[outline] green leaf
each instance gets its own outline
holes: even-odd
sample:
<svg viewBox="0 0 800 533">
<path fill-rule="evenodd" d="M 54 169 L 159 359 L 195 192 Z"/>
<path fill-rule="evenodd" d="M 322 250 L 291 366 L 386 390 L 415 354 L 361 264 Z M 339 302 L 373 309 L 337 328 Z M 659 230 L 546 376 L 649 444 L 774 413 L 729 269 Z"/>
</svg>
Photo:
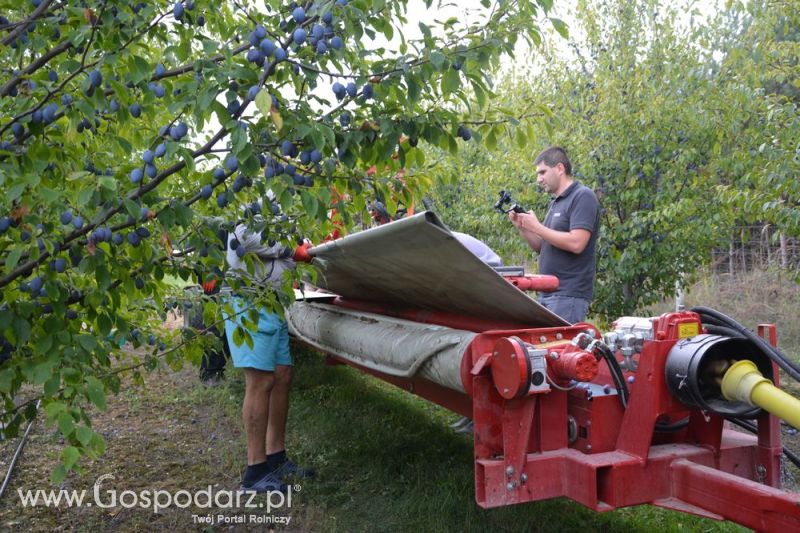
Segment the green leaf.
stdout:
<svg viewBox="0 0 800 533">
<path fill-rule="evenodd" d="M 149 63 L 144 59 L 138 56 L 133 56 L 129 59 L 128 66 L 128 71 L 130 72 L 131 80 L 134 84 L 136 84 L 146 79 L 149 79 L 152 71 Z"/>
<path fill-rule="evenodd" d="M 58 415 L 58 425 L 60 430 L 64 437 L 69 437 L 72 433 L 74 429 L 74 420 L 70 413 L 66 411 L 61 411 Z"/>
<path fill-rule="evenodd" d="M 93 433 L 91 438 L 89 447 L 95 455 L 101 455 L 105 452 L 106 446 L 105 440 L 97 433 Z"/>
<path fill-rule="evenodd" d="M 176 221 L 179 226 L 185 227 L 189 227 L 191 223 L 194 216 L 194 212 L 191 207 L 186 206 L 182 204 L 178 204 L 175 208 L 176 217 Z"/>
<path fill-rule="evenodd" d="M 235 345 L 237 346 L 241 346 L 244 340 L 244 332 L 241 326 L 237 326 L 234 331 L 233 336 L 233 340 Z"/>
<path fill-rule="evenodd" d="M 12 388 L 13 381 L 16 375 L 16 372 L 14 368 L 6 368 L 0 372 L 0 392 L 7 394 L 11 392 Z"/>
<path fill-rule="evenodd" d="M 48 333 L 43 333 L 37 338 L 34 349 L 35 353 L 45 354 L 49 351 L 53 344 L 53 335 Z"/>
<path fill-rule="evenodd" d="M 14 269 L 16 267 L 23 252 L 22 247 L 13 247 L 6 257 L 5 264 L 6 267 L 9 271 Z"/>
<path fill-rule="evenodd" d="M 481 109 L 485 108 L 486 104 L 486 94 L 482 87 L 476 81 L 472 80 L 471 82 L 476 99 L 477 99 L 479 108 Z"/>
<path fill-rule="evenodd" d="M 53 203 L 60 198 L 61 194 L 59 191 L 55 190 L 45 187 L 40 187 L 40 193 L 45 201 L 50 204 Z"/>
<path fill-rule="evenodd" d="M 496 129 L 492 128 L 486 136 L 485 141 L 486 147 L 490 150 L 495 150 L 497 146 L 497 142 Z"/>
<path fill-rule="evenodd" d="M 76 464 L 80 457 L 80 452 L 76 447 L 72 446 L 68 446 L 63 450 L 62 454 L 62 458 L 64 467 L 68 470 L 72 468 Z"/>
<path fill-rule="evenodd" d="M 141 217 L 141 209 L 139 205 L 131 199 L 125 198 L 123 201 L 124 206 L 129 216 L 130 216 L 137 220 Z"/>
<path fill-rule="evenodd" d="M 413 104 L 418 102 L 420 97 L 421 91 L 420 87 L 416 80 L 414 76 L 406 75 L 406 81 L 408 94 L 407 94 L 409 102 Z"/>
<path fill-rule="evenodd" d="M 57 365 L 57 360 L 45 360 L 34 366 L 32 374 L 31 382 L 38 385 L 43 383 L 51 376 L 53 368 Z"/>
<path fill-rule="evenodd" d="M 84 425 L 77 427 L 75 433 L 78 440 L 85 448 L 89 444 L 93 435 L 93 431 L 89 428 Z"/>
<path fill-rule="evenodd" d="M 46 396 L 53 396 L 58 391 L 60 384 L 60 375 L 57 373 L 55 373 L 45 382 L 44 387 L 44 392 Z"/>
<path fill-rule="evenodd" d="M 117 182 L 115 178 L 111 176 L 101 176 L 98 181 L 100 187 L 108 190 L 116 193 L 117 187 Z"/>
<path fill-rule="evenodd" d="M 550 17 L 550 20 L 553 26 L 560 35 L 565 39 L 569 37 L 568 27 L 562 20 L 554 17 Z"/>
<path fill-rule="evenodd" d="M 430 55 L 430 60 L 432 65 L 438 70 L 440 70 L 444 63 L 445 63 L 446 59 L 445 55 L 438 51 L 433 51 Z"/>
<path fill-rule="evenodd" d="M 312 218 L 316 217 L 317 212 L 319 205 L 317 197 L 305 190 L 300 191 L 301 196 L 301 200 L 305 211 L 308 216 Z"/>
<path fill-rule="evenodd" d="M 48 423 L 54 421 L 58 415 L 62 412 L 66 410 L 66 405 L 61 402 L 55 402 L 55 401 L 47 404 L 44 409 Z"/>
<path fill-rule="evenodd" d="M 92 376 L 88 376 L 86 380 L 87 386 L 86 391 L 89 398 L 97 407 L 104 411 L 107 407 L 104 389 L 101 382 L 96 378 Z"/>
<path fill-rule="evenodd" d="M 57 485 L 61 484 L 65 478 L 67 472 L 63 464 L 58 464 L 53 470 L 50 477 L 51 484 Z"/>
<path fill-rule="evenodd" d="M 420 30 L 426 39 L 431 39 L 432 35 L 429 27 L 425 24 L 421 22 L 420 21 L 419 26 Z"/>
<path fill-rule="evenodd" d="M 91 187 L 87 187 L 81 190 L 78 196 L 77 200 L 79 205 L 84 205 L 88 204 L 93 195 L 96 189 L 92 186 Z"/>
<path fill-rule="evenodd" d="M 112 325 L 112 320 L 106 313 L 102 313 L 98 315 L 97 320 L 98 329 L 99 333 L 105 337 L 109 335 L 111 331 Z"/>
<path fill-rule="evenodd" d="M 515 141 L 519 148 L 523 148 L 528 145 L 528 140 L 524 129 L 520 127 L 516 128 Z"/>
<path fill-rule="evenodd" d="M 460 87 L 460 77 L 458 71 L 453 69 L 448 69 L 445 73 L 442 79 L 442 93 L 446 96 L 455 91 Z"/>
<path fill-rule="evenodd" d="M 266 119 L 270 119 L 270 110 L 272 106 L 272 101 L 271 97 L 267 92 L 262 89 L 257 94 L 255 98 L 255 104 L 257 108 Z"/>
<path fill-rule="evenodd" d="M 24 183 L 19 183 L 9 188 L 9 190 L 4 193 L 4 197 L 9 201 L 13 201 L 19 198 L 25 190 L 28 184 Z"/>
<path fill-rule="evenodd" d="M 92 335 L 82 334 L 77 336 L 78 343 L 81 345 L 86 352 L 92 352 L 97 346 L 97 341 Z"/>
<path fill-rule="evenodd" d="M 31 331 L 31 326 L 29 322 L 23 318 L 19 317 L 15 317 L 13 321 L 13 327 L 14 333 L 17 339 L 18 344 L 22 345 L 26 343 L 30 337 Z"/>
</svg>

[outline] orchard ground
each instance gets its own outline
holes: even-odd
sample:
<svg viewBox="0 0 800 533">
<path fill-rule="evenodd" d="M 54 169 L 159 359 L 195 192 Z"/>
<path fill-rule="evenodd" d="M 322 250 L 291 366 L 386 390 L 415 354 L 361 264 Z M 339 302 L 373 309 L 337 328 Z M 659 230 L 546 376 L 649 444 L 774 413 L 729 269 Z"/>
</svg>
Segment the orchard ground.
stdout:
<svg viewBox="0 0 800 533">
<path fill-rule="evenodd" d="M 294 344 L 297 369 L 291 401 L 288 444 L 292 457 L 319 470 L 317 479 L 301 483 L 300 491 L 293 494 L 292 508 L 272 514 L 291 519 L 288 525 L 274 526 L 280 531 L 577 531 L 686 531 L 744 531 L 734 524 L 714 522 L 646 506 L 599 514 L 563 499 L 484 511 L 474 503 L 471 440 L 453 432 L 447 425 L 457 418 L 451 413 L 347 367 L 325 365 L 322 355 Z M 108 411 L 92 413 L 95 427 L 107 440 L 107 453 L 97 461 L 84 460 L 82 475 L 70 473 L 61 488 L 91 490 L 96 478 L 112 473 L 115 481 L 104 482 L 104 487 L 128 490 L 198 491 L 212 485 L 214 491 L 235 489 L 239 482 L 245 448 L 240 419 L 243 380 L 241 373 L 230 368 L 221 384 L 210 388 L 199 384 L 197 369 L 186 365 L 180 372 L 163 368 L 145 376 L 146 387 L 136 387 L 127 379 L 119 396 L 109 398 Z M 11 483 L 0 503 L 0 529 L 38 531 L 102 529 L 115 531 L 264 530 L 264 525 L 200 525 L 191 515 L 242 515 L 247 511 L 226 509 L 168 508 L 154 514 L 151 509 L 22 507 L 16 489 L 50 489 L 49 473 L 58 462 L 62 445 L 58 431 L 38 421 L 35 425 Z M 772 291 L 768 312 L 780 314 L 796 306 L 795 287 Z M 725 285 L 711 292 L 704 284 L 691 291 L 689 304 L 707 304 L 725 310 L 724 302 L 690 300 L 728 293 Z M 0 443 L 0 459 L 5 469 L 19 439 Z M 755 286 L 747 317 L 736 316 L 750 327 L 759 312 Z M 798 451 L 800 441 L 783 429 L 785 444 Z M 793 334 L 786 338 L 786 350 L 796 357 L 797 350 Z M 773 277 L 762 277 L 748 285 L 775 283 Z M 179 317 L 172 317 L 171 326 L 181 323 Z"/>
</svg>

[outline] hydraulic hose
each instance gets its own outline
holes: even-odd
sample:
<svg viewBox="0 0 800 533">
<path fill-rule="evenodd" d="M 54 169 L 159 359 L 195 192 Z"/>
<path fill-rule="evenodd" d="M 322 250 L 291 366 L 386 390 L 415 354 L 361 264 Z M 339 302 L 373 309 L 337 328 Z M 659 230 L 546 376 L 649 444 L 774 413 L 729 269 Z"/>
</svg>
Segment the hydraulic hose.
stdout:
<svg viewBox="0 0 800 533">
<path fill-rule="evenodd" d="M 704 324 L 705 329 L 707 330 L 709 334 L 719 335 L 733 337 L 742 337 L 742 335 L 735 330 L 731 328 L 725 326 Z"/>
<path fill-rule="evenodd" d="M 601 355 L 605 360 L 608 366 L 622 405 L 624 410 L 627 408 L 629 394 L 623 373 L 619 364 L 610 348 L 601 342 L 596 342 L 595 347 L 600 351 Z"/>
<path fill-rule="evenodd" d="M 728 418 L 729 421 L 746 430 L 752 433 L 757 434 L 758 430 L 756 426 L 749 421 L 737 418 Z M 797 467 L 800 468 L 800 458 L 794 453 L 786 447 L 782 447 L 783 454 Z"/>
<path fill-rule="evenodd" d="M 689 423 L 689 419 L 688 417 L 673 423 L 669 424 L 662 424 L 656 423 L 655 427 L 655 431 L 660 432 L 666 433 L 675 432 L 679 431 L 687 427 Z"/>
<path fill-rule="evenodd" d="M 1 499 L 7 487 L 13 473 L 13 471 L 26 443 L 32 428 L 36 419 L 34 418 L 29 422 L 25 432 L 21 439 L 11 460 L 5 477 L 0 488 L 0 497 Z M 41 400 L 37 400 L 36 406 L 37 412 L 41 402 Z"/>
<path fill-rule="evenodd" d="M 723 327 L 730 328 L 752 342 L 766 355 L 773 361 L 791 377 L 796 381 L 800 382 L 800 368 L 787 357 L 781 350 L 771 345 L 752 331 L 728 316 L 720 312 L 707 307 L 700 306 L 691 309 L 691 311 L 698 313 L 704 321 L 708 320 L 712 323 L 722 323 Z"/>
</svg>

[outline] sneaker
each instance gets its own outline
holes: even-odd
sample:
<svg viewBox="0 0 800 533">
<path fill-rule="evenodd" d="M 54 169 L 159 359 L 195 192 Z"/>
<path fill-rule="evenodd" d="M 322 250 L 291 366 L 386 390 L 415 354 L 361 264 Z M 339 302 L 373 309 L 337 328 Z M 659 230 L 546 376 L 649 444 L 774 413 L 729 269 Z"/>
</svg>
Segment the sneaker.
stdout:
<svg viewBox="0 0 800 533">
<path fill-rule="evenodd" d="M 239 488 L 240 491 L 247 492 L 266 493 L 278 491 L 285 494 L 288 490 L 288 485 L 282 482 L 275 473 L 269 473 L 260 479 L 248 484 L 242 483 Z"/>
<path fill-rule="evenodd" d="M 283 480 L 290 478 L 305 479 L 309 479 L 315 477 L 315 471 L 309 468 L 305 468 L 298 465 L 291 460 L 287 459 L 283 464 L 278 467 L 273 471 L 273 475 Z"/>
<path fill-rule="evenodd" d="M 450 424 L 450 427 L 454 429 L 455 430 L 457 430 L 466 425 L 471 421 L 469 417 L 463 417 L 458 420 Z"/>
<path fill-rule="evenodd" d="M 455 430 L 456 433 L 467 434 L 472 434 L 474 431 L 474 423 L 471 419 L 466 424 L 459 428 Z"/>
</svg>

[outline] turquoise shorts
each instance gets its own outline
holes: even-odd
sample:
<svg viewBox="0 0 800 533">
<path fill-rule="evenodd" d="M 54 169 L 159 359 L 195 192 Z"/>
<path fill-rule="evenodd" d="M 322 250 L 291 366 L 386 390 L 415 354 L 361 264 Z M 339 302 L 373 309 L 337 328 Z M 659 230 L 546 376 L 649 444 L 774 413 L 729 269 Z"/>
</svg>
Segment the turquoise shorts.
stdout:
<svg viewBox="0 0 800 533">
<path fill-rule="evenodd" d="M 237 297 L 227 300 L 232 306 L 236 315 L 232 317 L 226 317 L 225 328 L 232 359 L 235 367 L 240 368 L 253 368 L 264 371 L 274 372 L 276 365 L 291 366 L 292 362 L 289 350 L 288 326 L 285 320 L 281 319 L 277 313 L 271 313 L 263 309 L 259 309 L 259 318 L 257 331 L 253 332 L 242 326 L 250 335 L 253 341 L 253 345 L 251 349 L 245 341 L 239 347 L 235 344 L 233 335 L 238 325 L 242 325 L 240 319 L 247 316 L 248 311 L 243 311 L 248 305 L 246 301 Z"/>
</svg>

